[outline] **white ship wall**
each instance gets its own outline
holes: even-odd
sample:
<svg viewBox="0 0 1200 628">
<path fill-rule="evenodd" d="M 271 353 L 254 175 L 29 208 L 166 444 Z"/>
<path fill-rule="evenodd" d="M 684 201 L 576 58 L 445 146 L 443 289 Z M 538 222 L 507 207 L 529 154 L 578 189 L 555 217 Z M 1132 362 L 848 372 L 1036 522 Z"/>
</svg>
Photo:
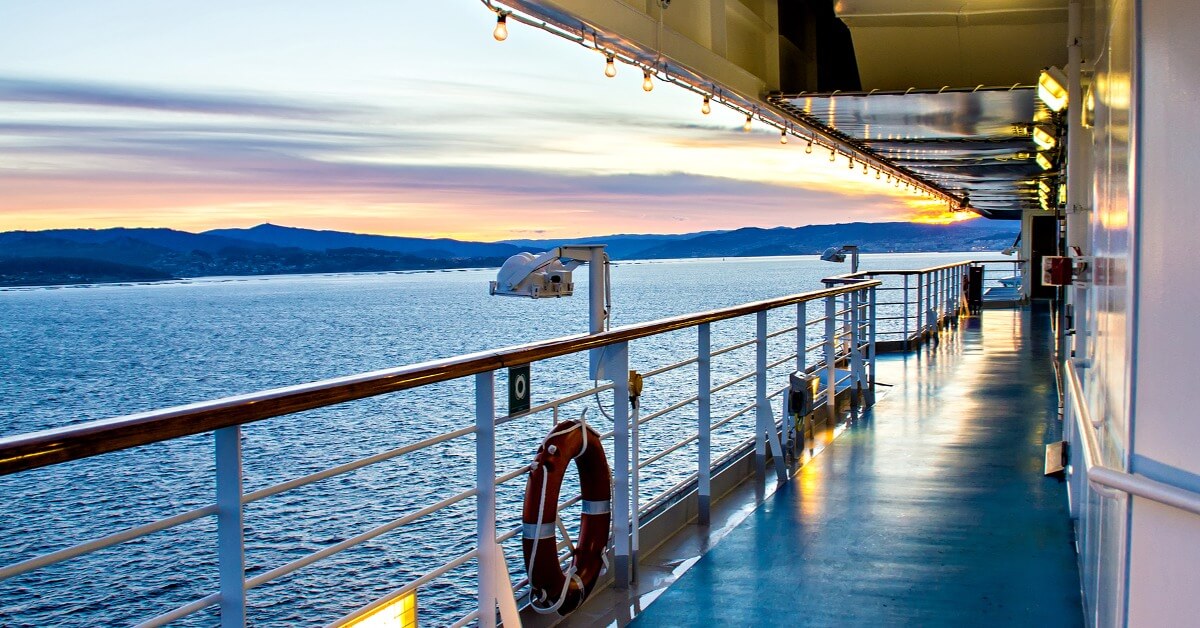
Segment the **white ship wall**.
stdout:
<svg viewBox="0 0 1200 628">
<path fill-rule="evenodd" d="M 1200 370 L 1192 363 L 1200 345 L 1196 314 L 1200 304 L 1200 281 L 1192 255 L 1199 251 L 1200 215 L 1195 206 L 1200 195 L 1200 161 L 1195 151 L 1200 135 L 1197 97 L 1200 92 L 1200 42 L 1193 27 L 1200 22 L 1200 4 L 1183 0 L 1138 3 L 1131 0 L 1113 0 L 1086 6 L 1082 31 L 1085 68 L 1094 66 L 1095 124 L 1089 135 L 1094 175 L 1090 195 L 1082 204 L 1091 207 L 1089 241 L 1072 242 L 1096 256 L 1094 284 L 1088 289 L 1081 320 L 1087 322 L 1086 335 L 1076 340 L 1084 370 L 1084 385 L 1092 416 L 1103 423 L 1099 431 L 1105 464 L 1190 490 L 1200 492 Z M 1080 511 L 1079 525 L 1083 583 L 1089 624 L 1104 626 L 1196 625 L 1200 614 L 1200 542 L 1200 517 L 1141 498 L 1102 498 L 1093 494 Z M 1077 100 L 1070 115 L 1080 115 L 1083 108 Z"/>
</svg>

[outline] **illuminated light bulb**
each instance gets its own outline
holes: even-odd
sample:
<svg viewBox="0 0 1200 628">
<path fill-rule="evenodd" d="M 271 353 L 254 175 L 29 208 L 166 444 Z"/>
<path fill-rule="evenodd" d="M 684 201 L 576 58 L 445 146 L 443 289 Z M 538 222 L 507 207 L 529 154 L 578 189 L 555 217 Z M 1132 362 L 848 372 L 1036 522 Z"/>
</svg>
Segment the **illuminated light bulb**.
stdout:
<svg viewBox="0 0 1200 628">
<path fill-rule="evenodd" d="M 836 157 L 836 149 L 832 148 L 831 148 L 829 160 L 831 163 L 835 161 Z"/>
<path fill-rule="evenodd" d="M 876 169 L 876 174 L 875 178 L 878 180 L 881 179 L 881 171 L 878 169 Z"/>
<path fill-rule="evenodd" d="M 711 113 L 710 97 L 706 95 L 703 99 L 701 110 L 702 114 L 707 115 Z"/>
<path fill-rule="evenodd" d="M 608 55 L 607 57 L 605 69 L 604 73 L 606 77 L 612 78 L 616 76 L 617 72 L 615 64 L 615 60 L 613 55 Z"/>
<path fill-rule="evenodd" d="M 868 174 L 868 164 L 865 162 L 863 162 L 863 174 L 866 175 Z"/>
<path fill-rule="evenodd" d="M 1051 170 L 1053 167 L 1053 163 L 1046 157 L 1045 153 L 1038 152 L 1036 156 L 1036 161 L 1039 166 L 1044 170 Z"/>
<path fill-rule="evenodd" d="M 1033 130 L 1032 137 L 1034 141 L 1040 149 L 1047 150 L 1053 148 L 1056 144 L 1056 137 L 1051 133 L 1047 127 L 1041 126 L 1036 126 Z"/>
<path fill-rule="evenodd" d="M 750 132 L 752 127 L 752 115 L 748 114 L 745 122 L 743 126 L 743 132 Z"/>
<path fill-rule="evenodd" d="M 853 156 L 848 156 L 848 168 L 852 170 L 854 169 L 855 165 Z"/>
<path fill-rule="evenodd" d="M 644 79 L 642 87 L 645 92 L 650 92 L 653 90 L 654 86 L 652 78 L 650 73 L 648 70 L 644 72 Z"/>
<path fill-rule="evenodd" d="M 780 143 L 786 145 L 788 142 L 787 131 L 782 129 L 780 139 Z"/>
<path fill-rule="evenodd" d="M 1067 78 L 1060 68 L 1050 66 L 1041 72 L 1038 83 L 1038 96 L 1052 111 L 1059 112 L 1068 106 Z"/>
<path fill-rule="evenodd" d="M 497 42 L 506 40 L 508 36 L 507 21 L 507 15 L 504 13 L 499 13 L 497 19 L 497 23 L 493 32 L 493 36 Z"/>
<path fill-rule="evenodd" d="M 813 141 L 810 139 L 807 143 L 805 150 L 806 154 L 811 154 L 813 151 Z"/>
</svg>

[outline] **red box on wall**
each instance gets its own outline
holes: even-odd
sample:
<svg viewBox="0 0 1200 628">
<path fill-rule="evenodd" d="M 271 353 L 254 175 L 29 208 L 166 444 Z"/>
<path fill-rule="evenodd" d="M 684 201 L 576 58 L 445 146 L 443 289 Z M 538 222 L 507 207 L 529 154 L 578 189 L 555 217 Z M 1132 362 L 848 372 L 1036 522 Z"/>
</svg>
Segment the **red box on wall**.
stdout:
<svg viewBox="0 0 1200 628">
<path fill-rule="evenodd" d="M 1046 286 L 1064 286 L 1071 285 L 1073 281 L 1073 261 L 1071 257 L 1053 256 L 1047 256 L 1042 258 L 1042 284 Z"/>
</svg>

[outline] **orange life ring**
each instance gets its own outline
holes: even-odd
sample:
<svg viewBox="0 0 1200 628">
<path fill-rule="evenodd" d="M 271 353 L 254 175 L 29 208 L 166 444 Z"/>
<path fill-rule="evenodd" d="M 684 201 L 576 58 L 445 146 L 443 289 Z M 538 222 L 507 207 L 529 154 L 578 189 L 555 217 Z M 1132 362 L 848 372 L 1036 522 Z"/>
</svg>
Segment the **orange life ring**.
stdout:
<svg viewBox="0 0 1200 628">
<path fill-rule="evenodd" d="M 565 421 L 556 425 L 538 449 L 527 484 L 522 514 L 523 551 L 531 585 L 531 603 L 537 612 L 567 614 L 582 604 L 594 587 L 604 566 L 611 519 L 611 473 L 598 434 L 581 420 Z M 573 459 L 576 463 L 580 478 L 583 509 L 579 535 L 571 563 L 566 572 L 561 569 L 557 549 L 556 521 L 561 485 L 567 468 Z"/>
</svg>

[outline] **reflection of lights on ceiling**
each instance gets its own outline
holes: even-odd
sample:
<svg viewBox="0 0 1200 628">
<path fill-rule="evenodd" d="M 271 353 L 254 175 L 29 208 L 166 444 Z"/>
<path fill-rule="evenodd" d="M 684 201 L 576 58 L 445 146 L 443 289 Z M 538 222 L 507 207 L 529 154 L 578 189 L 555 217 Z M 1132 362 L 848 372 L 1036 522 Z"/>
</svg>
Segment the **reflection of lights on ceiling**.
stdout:
<svg viewBox="0 0 1200 628">
<path fill-rule="evenodd" d="M 1066 108 L 1068 104 L 1067 78 L 1061 70 L 1053 65 L 1044 69 L 1039 76 L 1038 87 L 1038 96 L 1052 111 L 1059 112 Z"/>
<path fill-rule="evenodd" d="M 1095 121 L 1095 94 L 1092 84 L 1087 87 L 1084 99 L 1084 105 L 1082 109 L 1082 126 L 1085 128 L 1093 128 Z"/>
<path fill-rule="evenodd" d="M 1051 133 L 1049 127 L 1039 126 L 1034 126 L 1032 136 L 1034 141 L 1041 149 L 1046 150 L 1053 148 L 1056 144 L 1056 139 L 1055 135 Z"/>
</svg>

